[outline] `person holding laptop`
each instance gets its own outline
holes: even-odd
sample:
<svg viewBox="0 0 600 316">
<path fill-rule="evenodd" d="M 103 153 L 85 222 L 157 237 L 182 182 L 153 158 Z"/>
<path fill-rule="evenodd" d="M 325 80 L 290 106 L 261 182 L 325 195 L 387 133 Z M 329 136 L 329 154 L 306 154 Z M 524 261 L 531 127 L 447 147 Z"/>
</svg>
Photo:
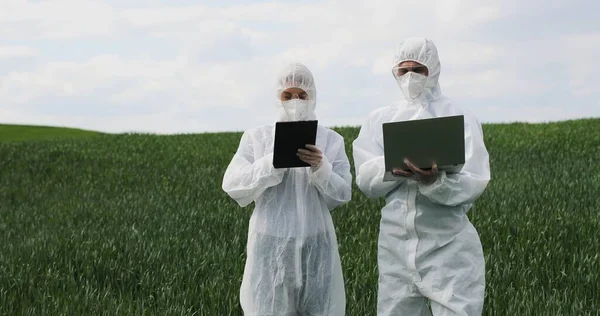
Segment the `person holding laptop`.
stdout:
<svg viewBox="0 0 600 316">
<path fill-rule="evenodd" d="M 322 126 L 317 126 L 315 145 L 311 145 L 298 149 L 297 157 L 310 166 L 303 167 L 275 168 L 273 163 L 276 123 L 249 129 L 243 133 L 238 149 L 224 175 L 222 189 L 242 207 L 255 202 L 249 225 L 247 247 L 247 258 L 240 293 L 240 303 L 245 315 L 328 315 L 343 316 L 345 312 L 345 297 L 344 284 L 336 237 L 330 211 L 350 200 L 352 179 L 349 161 L 345 151 L 344 139 L 337 132 Z M 277 81 L 276 93 L 279 112 L 279 122 L 309 121 L 315 120 L 316 90 L 312 73 L 304 64 L 292 63 L 283 69 Z"/>
<path fill-rule="evenodd" d="M 401 102 L 378 109 L 369 114 L 353 144 L 357 187 L 369 198 L 385 197 L 386 205 L 382 210 L 378 248 L 379 283 L 378 288 L 378 315 L 430 315 L 427 305 L 428 299 L 434 315 L 481 315 L 483 308 L 485 285 L 485 265 L 482 247 L 477 231 L 467 217 L 467 213 L 478 197 L 484 192 L 490 179 L 489 157 L 483 139 L 482 127 L 477 119 L 460 108 L 442 94 L 438 81 L 441 67 L 436 46 L 431 40 L 423 38 L 409 38 L 400 43 L 393 61 L 392 72 L 404 96 Z M 382 128 L 383 123 L 464 115 L 464 135 L 465 163 L 457 174 L 438 169 L 434 162 L 429 170 L 418 169 L 410 160 L 405 162 L 410 170 L 393 170 L 399 177 L 393 181 L 383 181 L 385 170 Z"/>
</svg>

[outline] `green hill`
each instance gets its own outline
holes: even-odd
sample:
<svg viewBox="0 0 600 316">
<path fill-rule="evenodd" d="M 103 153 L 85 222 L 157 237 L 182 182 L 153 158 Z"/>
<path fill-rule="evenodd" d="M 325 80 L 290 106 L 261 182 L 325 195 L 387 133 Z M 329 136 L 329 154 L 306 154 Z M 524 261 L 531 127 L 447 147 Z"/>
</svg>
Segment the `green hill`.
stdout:
<svg viewBox="0 0 600 316">
<path fill-rule="evenodd" d="M 241 315 L 238 298 L 244 263 L 248 221 L 252 208 L 240 209 L 221 189 L 222 176 L 239 142 L 240 133 L 166 136 L 140 135 L 98 135 L 94 137 L 57 138 L 52 141 L 0 142 L 0 315 Z M 487 191 L 468 214 L 481 236 L 486 258 L 487 281 L 485 315 L 595 315 L 600 308 L 600 238 L 600 196 L 600 119 L 590 119 L 547 124 L 497 124 L 483 126 L 491 159 L 492 179 Z M 346 285 L 347 315 L 375 315 L 377 286 L 377 240 L 381 200 L 368 200 L 354 187 L 352 202 L 332 212 L 336 229 Z M 341 128 L 350 158 L 352 141 L 357 135 L 357 128 Z"/>
<path fill-rule="evenodd" d="M 79 129 L 59 127 L 41 126 L 12 125 L 0 124 L 0 141 L 19 141 L 28 140 L 51 139 L 69 137 L 81 137 L 96 136 L 101 133 Z"/>
</svg>

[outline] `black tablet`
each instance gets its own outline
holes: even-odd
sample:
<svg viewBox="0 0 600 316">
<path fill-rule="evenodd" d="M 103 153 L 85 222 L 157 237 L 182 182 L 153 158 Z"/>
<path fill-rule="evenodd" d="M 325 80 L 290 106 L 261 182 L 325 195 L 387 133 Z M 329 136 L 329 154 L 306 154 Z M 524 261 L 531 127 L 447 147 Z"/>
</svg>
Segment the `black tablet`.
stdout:
<svg viewBox="0 0 600 316">
<path fill-rule="evenodd" d="M 318 120 L 312 120 L 308 121 L 276 122 L 275 131 L 273 155 L 273 166 L 276 168 L 289 168 L 308 167 L 311 165 L 304 162 L 297 157 L 298 149 L 306 149 L 305 145 L 310 144 L 315 145 L 316 141 L 317 128 L 318 124 Z"/>
</svg>

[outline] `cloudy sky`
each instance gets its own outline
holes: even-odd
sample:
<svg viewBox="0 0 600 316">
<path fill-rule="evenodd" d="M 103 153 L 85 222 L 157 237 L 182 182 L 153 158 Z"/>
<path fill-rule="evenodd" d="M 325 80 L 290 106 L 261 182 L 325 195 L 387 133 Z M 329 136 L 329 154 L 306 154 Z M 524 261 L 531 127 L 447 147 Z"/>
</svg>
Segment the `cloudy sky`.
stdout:
<svg viewBox="0 0 600 316">
<path fill-rule="evenodd" d="M 417 36 L 429 37 L 438 45 L 442 67 L 440 83 L 444 94 L 472 112 L 483 122 L 548 121 L 600 116 L 600 23 L 597 15 L 600 5 L 597 1 L 517 0 L 450 0 L 428 1 L 373 0 L 289 1 L 97 0 L 0 0 L 0 123 L 11 123 L 68 126 L 111 132 L 185 133 L 240 130 L 274 121 L 277 116 L 274 91 L 275 76 L 283 63 L 292 59 L 305 63 L 314 73 L 318 93 L 317 114 L 321 123 L 328 126 L 358 125 L 369 112 L 403 97 L 390 71 L 394 47 L 403 38 Z"/>
</svg>

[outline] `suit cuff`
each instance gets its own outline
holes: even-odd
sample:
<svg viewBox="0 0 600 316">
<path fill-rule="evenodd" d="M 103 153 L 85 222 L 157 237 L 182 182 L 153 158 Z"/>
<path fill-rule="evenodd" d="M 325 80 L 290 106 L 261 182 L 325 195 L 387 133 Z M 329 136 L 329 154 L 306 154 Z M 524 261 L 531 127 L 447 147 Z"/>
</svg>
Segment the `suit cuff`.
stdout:
<svg viewBox="0 0 600 316">
<path fill-rule="evenodd" d="M 447 178 L 446 171 L 444 170 L 440 170 L 437 177 L 436 181 L 428 185 L 425 185 L 421 183 L 418 183 L 419 190 L 422 194 L 426 196 L 430 196 L 436 192 L 438 190 L 443 187 L 444 184 Z"/>
<path fill-rule="evenodd" d="M 311 166 L 310 168 L 311 172 L 310 178 L 314 181 L 323 181 L 329 179 L 330 175 L 332 171 L 332 164 L 330 163 L 325 155 L 324 154 L 322 160 L 321 164 L 318 169 L 314 170 Z"/>
</svg>

